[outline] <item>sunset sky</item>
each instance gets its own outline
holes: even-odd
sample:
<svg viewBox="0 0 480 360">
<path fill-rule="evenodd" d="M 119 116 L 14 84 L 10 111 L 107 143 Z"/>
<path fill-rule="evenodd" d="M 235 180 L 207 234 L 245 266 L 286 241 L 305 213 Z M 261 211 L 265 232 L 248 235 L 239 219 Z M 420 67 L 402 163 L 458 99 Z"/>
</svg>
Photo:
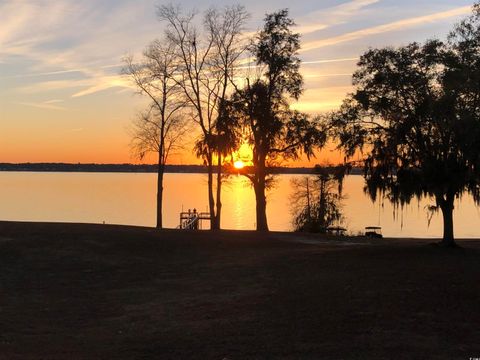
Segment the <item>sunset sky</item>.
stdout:
<svg viewBox="0 0 480 360">
<path fill-rule="evenodd" d="M 0 162 L 79 162 L 116 163 L 133 162 L 129 152 L 128 125 L 145 104 L 144 100 L 133 92 L 128 81 L 120 75 L 122 55 L 139 54 L 150 41 L 161 35 L 163 26 L 156 18 L 154 5 L 162 3 L 156 0 L 0 0 Z M 306 91 L 296 108 L 314 113 L 335 109 L 351 88 L 351 76 L 359 55 L 370 47 L 400 45 L 433 37 L 444 38 L 453 25 L 469 13 L 472 0 L 296 0 L 259 0 L 229 1 L 216 1 L 216 5 L 242 3 L 252 15 L 247 30 L 254 31 L 261 27 L 264 14 L 287 7 L 298 25 L 297 30 L 302 33 L 302 71 L 305 78 Z M 184 8 L 203 11 L 215 2 L 208 0 L 186 0 L 180 2 Z M 173 162 L 182 164 L 199 163 L 188 150 L 176 157 Z M 320 155 L 322 161 L 332 156 L 327 150 Z"/>
</svg>

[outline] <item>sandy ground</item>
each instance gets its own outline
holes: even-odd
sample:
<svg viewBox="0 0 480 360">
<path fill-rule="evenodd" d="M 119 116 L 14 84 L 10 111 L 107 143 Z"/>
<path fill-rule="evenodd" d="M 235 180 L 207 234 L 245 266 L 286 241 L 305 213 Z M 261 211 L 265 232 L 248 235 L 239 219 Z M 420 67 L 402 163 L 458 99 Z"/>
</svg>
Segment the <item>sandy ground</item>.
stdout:
<svg viewBox="0 0 480 360">
<path fill-rule="evenodd" d="M 258 234 L 251 232 L 195 232 L 101 225 L 21 223 L 0 222 L 0 359 L 348 359 L 467 359 L 480 356 L 480 240 L 461 241 L 462 249 L 445 249 L 430 245 L 431 240 L 386 239 L 377 242 L 360 238 L 340 240 L 315 236 L 282 233 Z"/>
</svg>

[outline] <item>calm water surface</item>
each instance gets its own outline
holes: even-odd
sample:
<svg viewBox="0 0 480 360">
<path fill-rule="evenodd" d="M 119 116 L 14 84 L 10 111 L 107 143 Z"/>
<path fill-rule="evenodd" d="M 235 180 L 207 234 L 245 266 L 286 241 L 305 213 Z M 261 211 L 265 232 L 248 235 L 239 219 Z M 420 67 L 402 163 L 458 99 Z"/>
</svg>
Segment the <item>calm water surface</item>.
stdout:
<svg viewBox="0 0 480 360">
<path fill-rule="evenodd" d="M 0 172 L 0 220 L 80 222 L 155 226 L 155 215 L 156 174 L 125 173 L 54 173 Z M 441 214 L 434 215 L 431 224 L 427 227 L 427 213 L 425 207 L 434 201 L 427 198 L 395 212 L 389 203 L 372 203 L 363 192 L 364 179 L 360 176 L 354 175 L 346 177 L 344 192 L 347 197 L 343 204 L 343 209 L 346 219 L 345 225 L 351 233 L 361 232 L 366 225 L 382 225 L 384 235 L 392 237 L 440 237 L 442 233 L 442 223 Z M 166 227 L 175 228 L 179 224 L 178 216 L 181 211 L 196 208 L 200 211 L 207 211 L 207 191 L 206 174 L 165 174 L 164 223 Z M 255 202 L 253 189 L 249 185 L 246 179 L 240 176 L 234 176 L 224 188 L 223 197 L 222 227 L 228 229 L 255 229 Z M 267 194 L 269 229 L 286 231 L 291 230 L 290 196 L 292 191 L 290 184 L 291 179 L 301 175 L 280 175 L 277 179 L 277 187 Z M 480 211 L 469 196 L 456 201 L 454 216 L 456 237 L 480 238 Z"/>
</svg>

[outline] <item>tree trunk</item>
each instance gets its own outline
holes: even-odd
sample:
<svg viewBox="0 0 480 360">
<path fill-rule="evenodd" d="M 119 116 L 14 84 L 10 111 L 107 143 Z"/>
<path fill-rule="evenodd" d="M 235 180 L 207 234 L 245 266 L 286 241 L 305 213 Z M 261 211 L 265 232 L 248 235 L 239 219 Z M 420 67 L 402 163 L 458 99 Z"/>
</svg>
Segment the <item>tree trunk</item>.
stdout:
<svg viewBox="0 0 480 360">
<path fill-rule="evenodd" d="M 215 230 L 220 229 L 221 225 L 221 212 L 222 206 L 221 199 L 222 177 L 222 159 L 220 153 L 218 157 L 217 174 L 217 178 L 216 199 L 216 217 L 215 221 L 217 226 Z"/>
<path fill-rule="evenodd" d="M 269 231 L 268 226 L 266 212 L 265 178 L 266 174 L 265 163 L 264 160 L 257 163 L 257 178 L 254 187 L 256 199 L 256 231 Z"/>
<path fill-rule="evenodd" d="M 454 198 L 447 196 L 447 200 L 443 200 L 440 205 L 441 211 L 442 209 L 444 231 L 441 245 L 448 247 L 452 247 L 456 246 L 455 239 L 454 241 L 453 221 Z"/>
<path fill-rule="evenodd" d="M 309 225 L 311 225 L 311 214 L 312 216 L 311 207 L 310 194 L 309 183 L 309 179 L 310 178 L 306 177 L 306 186 L 307 204 L 307 220 Z"/>
<path fill-rule="evenodd" d="M 218 229 L 218 225 L 216 221 L 215 210 L 215 204 L 213 190 L 213 158 L 212 154 L 209 154 L 207 160 L 208 164 L 208 192 L 209 208 L 210 216 L 211 230 L 215 230 Z"/>
<path fill-rule="evenodd" d="M 160 164 L 159 164 L 158 168 L 157 179 L 157 207 L 156 226 L 158 229 L 162 229 L 163 225 L 162 218 L 163 218 L 162 214 L 163 200 L 163 184 L 164 170 L 164 166 Z"/>
</svg>

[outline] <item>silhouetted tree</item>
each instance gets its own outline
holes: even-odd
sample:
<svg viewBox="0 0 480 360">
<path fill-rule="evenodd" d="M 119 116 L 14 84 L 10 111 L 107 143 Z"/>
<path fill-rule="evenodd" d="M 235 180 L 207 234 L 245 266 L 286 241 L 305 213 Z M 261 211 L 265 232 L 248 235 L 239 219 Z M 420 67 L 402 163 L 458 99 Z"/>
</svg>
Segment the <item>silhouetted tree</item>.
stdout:
<svg viewBox="0 0 480 360">
<path fill-rule="evenodd" d="M 314 232 L 325 233 L 330 226 L 340 223 L 343 217 L 341 210 L 342 191 L 344 178 L 349 170 L 349 166 L 322 166 L 316 165 L 314 169 L 315 176 L 305 176 L 301 178 L 292 179 L 292 186 L 293 192 L 291 196 L 292 211 L 294 216 L 293 223 L 295 231 Z"/>
<path fill-rule="evenodd" d="M 243 6 L 238 5 L 226 7 L 221 10 L 213 8 L 207 11 L 203 19 L 203 29 L 199 29 L 195 24 L 196 14 L 192 13 L 183 14 L 179 7 L 172 5 L 163 5 L 158 7 L 158 17 L 167 23 L 166 35 L 175 45 L 175 50 L 178 67 L 178 73 L 175 78 L 182 89 L 192 111 L 193 120 L 200 127 L 201 135 L 196 144 L 195 153 L 203 158 L 208 170 L 208 198 L 212 229 L 220 229 L 221 209 L 222 162 L 225 151 L 225 146 L 220 146 L 226 138 L 220 129 L 226 125 L 218 123 L 221 116 L 220 108 L 234 88 L 234 76 L 239 58 L 246 48 L 242 36 L 243 28 L 248 15 Z M 215 170 L 217 175 L 216 192 L 216 200 L 214 196 L 214 176 Z"/>
<path fill-rule="evenodd" d="M 156 224 L 157 228 L 162 228 L 163 181 L 165 168 L 169 155 L 181 145 L 179 141 L 186 132 L 187 128 L 185 118 L 185 114 L 181 112 L 186 108 L 186 103 L 183 99 L 181 89 L 173 78 L 178 70 L 175 60 L 175 55 L 172 44 L 166 40 L 160 41 L 156 40 L 144 52 L 142 62 L 135 63 L 133 57 L 126 57 L 123 72 L 131 78 L 138 89 L 139 93 L 147 96 L 150 100 L 149 108 L 134 120 L 131 130 L 132 140 L 131 145 L 133 153 L 137 158 L 142 159 L 149 153 L 156 153 L 158 158 L 157 189 L 157 219 Z"/>
<path fill-rule="evenodd" d="M 430 41 L 422 45 L 415 43 L 399 48 L 374 49 L 367 52 L 360 58 L 359 68 L 354 75 L 355 92 L 346 99 L 339 112 L 333 116 L 333 123 L 342 148 L 351 156 L 358 148 L 367 150 L 365 161 L 366 190 L 374 200 L 378 194 L 386 197 L 395 204 L 409 203 L 412 198 L 426 196 L 434 198 L 436 203 L 435 209 L 442 210 L 444 227 L 442 245 L 454 246 L 453 218 L 454 200 L 464 193 L 471 193 L 479 203 L 480 163 L 480 10 L 478 3 L 474 8 L 473 15 L 457 26 L 450 36 L 448 42 Z"/>
<path fill-rule="evenodd" d="M 279 158 L 286 159 L 296 159 L 302 152 L 309 157 L 313 155 L 314 146 L 323 145 L 326 139 L 326 134 L 319 130 L 317 119 L 312 120 L 307 115 L 300 112 L 291 110 L 289 106 L 289 99 L 297 100 L 303 91 L 303 80 L 299 72 L 300 60 L 297 55 L 300 45 L 300 35 L 291 31 L 294 24 L 293 20 L 288 17 L 288 10 L 282 10 L 266 16 L 264 27 L 258 34 L 250 49 L 256 60 L 257 66 L 261 73 L 260 78 L 253 80 L 247 79 L 245 87 L 235 93 L 231 100 L 234 116 L 245 129 L 248 142 L 252 145 L 254 174 L 245 174 L 252 182 L 256 198 L 256 226 L 258 231 L 268 231 L 266 212 L 266 200 L 265 193 L 269 180 L 267 167 Z"/>
</svg>

